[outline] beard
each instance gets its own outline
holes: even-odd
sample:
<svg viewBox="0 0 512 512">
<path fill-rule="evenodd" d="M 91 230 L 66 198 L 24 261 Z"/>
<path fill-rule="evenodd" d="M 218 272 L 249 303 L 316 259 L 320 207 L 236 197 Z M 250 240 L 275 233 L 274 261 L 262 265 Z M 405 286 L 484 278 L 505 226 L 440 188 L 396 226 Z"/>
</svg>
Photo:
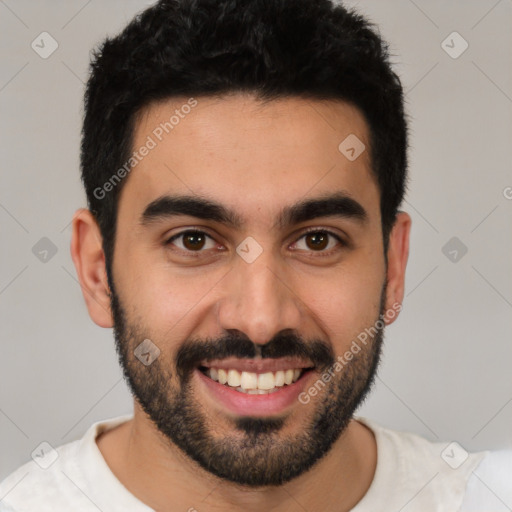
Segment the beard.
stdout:
<svg viewBox="0 0 512 512">
<path fill-rule="evenodd" d="M 260 354 L 262 358 L 300 357 L 312 362 L 319 377 L 336 363 L 336 358 L 331 345 L 321 340 L 306 341 L 291 330 L 281 331 L 265 345 L 256 345 L 239 331 L 230 331 L 220 339 L 188 339 L 183 342 L 173 357 L 163 350 L 153 362 L 146 366 L 135 356 L 134 351 L 141 342 L 148 338 L 160 349 L 168 346 L 166 340 L 153 339 L 141 320 L 129 319 L 112 285 L 111 287 L 111 308 L 114 320 L 114 333 L 116 348 L 124 376 L 135 399 L 169 444 L 177 446 L 184 454 L 210 473 L 224 480 L 247 487 L 278 486 L 306 472 L 327 453 L 345 430 L 358 407 L 362 404 L 373 385 L 379 364 L 384 334 L 384 321 L 369 342 L 327 382 L 319 394 L 321 398 L 310 404 L 314 409 L 311 417 L 297 436 L 286 436 L 282 431 L 287 423 L 285 418 L 252 417 L 246 416 L 230 420 L 234 431 L 224 431 L 219 435 L 219 430 L 194 394 L 192 375 L 202 361 L 229 357 L 252 358 Z M 384 316 L 386 288 L 384 284 L 380 301 L 380 313 L 371 328 L 378 325 L 377 320 Z"/>
</svg>

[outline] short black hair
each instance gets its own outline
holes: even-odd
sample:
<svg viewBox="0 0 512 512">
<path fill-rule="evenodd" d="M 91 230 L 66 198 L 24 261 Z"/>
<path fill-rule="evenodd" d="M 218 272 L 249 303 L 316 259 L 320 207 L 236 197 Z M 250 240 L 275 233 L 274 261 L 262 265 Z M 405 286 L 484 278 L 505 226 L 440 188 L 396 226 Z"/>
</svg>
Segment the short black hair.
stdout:
<svg viewBox="0 0 512 512">
<path fill-rule="evenodd" d="M 363 115 L 369 127 L 371 169 L 379 186 L 384 252 L 407 184 L 407 127 L 401 82 L 391 67 L 388 45 L 381 38 L 377 28 L 357 12 L 329 0 L 161 0 L 136 16 L 119 35 L 105 40 L 93 53 L 85 95 L 81 150 L 81 171 L 89 208 L 95 216 L 102 234 L 107 273 L 110 284 L 119 194 L 126 179 L 122 180 L 107 193 L 97 193 L 128 160 L 132 153 L 133 132 L 138 113 L 155 101 L 176 97 L 221 96 L 239 92 L 252 94 L 262 101 L 291 97 L 322 100 L 339 100 L 355 105 Z"/>
</svg>

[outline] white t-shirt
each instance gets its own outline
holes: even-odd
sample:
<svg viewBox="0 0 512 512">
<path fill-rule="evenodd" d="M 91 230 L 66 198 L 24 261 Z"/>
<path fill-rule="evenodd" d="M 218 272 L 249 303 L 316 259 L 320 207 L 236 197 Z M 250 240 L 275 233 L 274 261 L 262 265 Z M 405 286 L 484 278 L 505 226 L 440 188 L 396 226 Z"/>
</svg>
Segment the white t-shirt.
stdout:
<svg viewBox="0 0 512 512">
<path fill-rule="evenodd" d="M 510 512 L 512 508 L 512 451 L 482 452 L 467 454 L 461 446 L 453 443 L 434 443 L 414 434 L 387 429 L 365 418 L 356 417 L 375 432 L 377 447 L 377 466 L 373 482 L 362 500 L 353 508 L 351 512 L 414 512 Z M 99 434 L 132 418 L 128 415 L 94 423 L 81 439 L 61 446 L 54 450 L 48 445 L 42 447 L 33 460 L 20 467 L 0 483 L 0 512 L 137 512 L 155 512 L 130 493 L 113 474 L 103 457 L 95 441 Z"/>
</svg>

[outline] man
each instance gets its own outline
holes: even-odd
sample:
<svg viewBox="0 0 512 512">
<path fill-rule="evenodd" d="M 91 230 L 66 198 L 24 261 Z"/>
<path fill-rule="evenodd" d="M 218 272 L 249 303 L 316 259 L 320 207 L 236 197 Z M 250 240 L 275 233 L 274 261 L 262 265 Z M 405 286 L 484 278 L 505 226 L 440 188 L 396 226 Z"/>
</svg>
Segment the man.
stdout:
<svg viewBox="0 0 512 512">
<path fill-rule="evenodd" d="M 407 182 L 407 133 L 400 81 L 390 68 L 386 46 L 364 18 L 326 0 L 215 0 L 167 0 L 147 9 L 95 54 L 86 91 L 81 163 L 89 210 L 79 210 L 73 219 L 72 255 L 91 319 L 102 327 L 113 327 L 120 362 L 134 397 L 134 415 L 95 423 L 81 440 L 59 447 L 57 460 L 46 468 L 27 463 L 1 484 L 2 510 L 31 511 L 260 511 L 483 510 L 478 484 L 482 480 L 504 503 L 511 498 L 511 458 L 509 453 L 473 453 L 454 469 L 440 456 L 447 443 L 433 443 L 412 434 L 392 431 L 353 414 L 371 389 L 378 366 L 385 326 L 397 318 L 402 304 L 411 218 L 399 209 Z"/>
</svg>

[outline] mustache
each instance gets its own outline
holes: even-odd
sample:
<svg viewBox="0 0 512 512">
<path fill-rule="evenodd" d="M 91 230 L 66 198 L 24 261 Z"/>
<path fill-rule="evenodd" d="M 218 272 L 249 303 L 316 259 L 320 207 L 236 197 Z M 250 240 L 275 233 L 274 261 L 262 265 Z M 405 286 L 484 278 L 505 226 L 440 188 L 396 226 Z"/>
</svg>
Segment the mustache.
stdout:
<svg viewBox="0 0 512 512">
<path fill-rule="evenodd" d="M 198 339 L 189 340 L 182 345 L 175 356 L 175 363 L 178 374 L 182 380 L 187 380 L 191 374 L 202 362 L 217 359 L 222 359 L 230 357 L 251 359 L 260 356 L 264 359 L 269 358 L 296 357 L 309 361 L 318 369 L 325 369 L 335 364 L 335 356 L 332 347 L 322 340 L 316 339 L 307 342 L 299 335 L 292 331 L 281 331 L 267 343 L 263 345 L 256 344 L 241 332 L 236 332 L 230 332 L 221 338 L 204 340 Z"/>
</svg>

